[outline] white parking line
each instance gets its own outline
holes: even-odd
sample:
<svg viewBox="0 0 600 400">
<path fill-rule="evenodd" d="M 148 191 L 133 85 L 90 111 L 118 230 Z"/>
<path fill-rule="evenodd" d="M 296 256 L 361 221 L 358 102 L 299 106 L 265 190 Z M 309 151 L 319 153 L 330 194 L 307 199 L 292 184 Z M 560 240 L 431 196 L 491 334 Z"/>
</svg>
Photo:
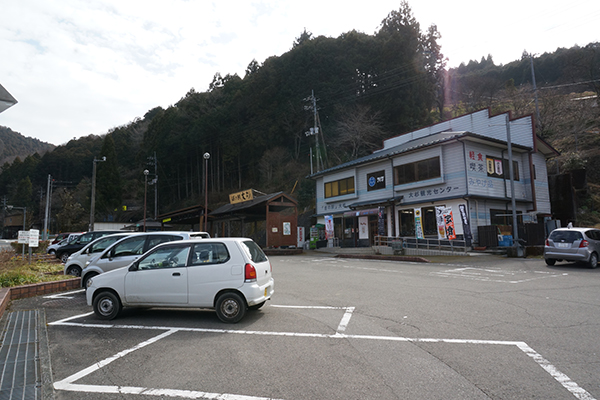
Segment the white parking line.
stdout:
<svg viewBox="0 0 600 400">
<path fill-rule="evenodd" d="M 300 306 L 290 306 L 278 305 L 271 307 L 288 308 L 315 309 L 342 309 L 346 311 L 335 334 L 304 333 L 292 332 L 258 331 L 223 329 L 189 328 L 160 326 L 87 324 L 71 322 L 75 319 L 87 316 L 92 313 L 81 314 L 47 324 L 54 326 L 72 326 L 83 327 L 152 330 L 162 330 L 167 331 L 128 349 L 120 352 L 54 384 L 55 389 L 82 392 L 133 394 L 175 397 L 194 399 L 202 398 L 207 399 L 238 400 L 269 400 L 264 397 L 257 397 L 233 394 L 223 394 L 184 390 L 117 386 L 87 385 L 75 384 L 76 381 L 94 372 L 116 360 L 134 351 L 154 343 L 179 331 L 188 332 L 234 334 L 289 337 L 371 340 L 397 342 L 466 344 L 487 345 L 515 346 L 532 359 L 575 397 L 581 400 L 596 400 L 591 394 L 582 388 L 533 349 L 527 343 L 519 341 L 503 341 L 460 339 L 414 338 L 388 336 L 352 335 L 340 333 L 345 330 L 350 320 L 354 307 Z"/>
<path fill-rule="evenodd" d="M 79 293 L 85 291 L 85 289 L 79 289 L 81 290 L 70 291 L 51 295 L 43 296 L 43 298 L 56 299 L 71 299 L 75 297 L 70 295 L 73 294 Z"/>
<path fill-rule="evenodd" d="M 343 332 L 347 327 L 355 307 L 344 307 L 322 306 L 297 306 L 275 305 L 271 305 L 271 307 L 282 308 L 308 309 L 319 309 L 338 310 L 340 309 L 345 310 L 345 313 L 337 328 L 336 332 Z"/>
<path fill-rule="evenodd" d="M 457 278 L 461 278 L 489 282 L 494 282 L 515 284 L 529 282 L 535 280 L 560 277 L 569 275 L 566 273 L 557 274 L 552 272 L 534 271 L 529 271 L 525 270 L 515 271 L 469 267 L 463 267 L 461 268 L 455 268 L 443 271 L 438 271 L 430 272 L 430 275 Z"/>
</svg>

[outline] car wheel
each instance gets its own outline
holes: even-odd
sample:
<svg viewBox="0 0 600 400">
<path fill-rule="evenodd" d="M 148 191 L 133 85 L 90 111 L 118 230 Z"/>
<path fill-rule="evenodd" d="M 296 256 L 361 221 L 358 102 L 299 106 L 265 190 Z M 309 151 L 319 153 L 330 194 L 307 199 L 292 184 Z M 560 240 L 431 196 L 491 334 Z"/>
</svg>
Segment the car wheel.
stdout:
<svg viewBox="0 0 600 400">
<path fill-rule="evenodd" d="M 117 295 L 112 292 L 108 291 L 103 291 L 96 296 L 95 297 L 93 303 L 93 308 L 95 313 L 99 318 L 107 320 L 111 320 L 117 317 L 121 311 L 122 307 L 120 300 Z"/>
<path fill-rule="evenodd" d="M 555 265 L 556 261 L 555 259 L 545 259 L 545 261 L 548 266 L 552 266 Z"/>
<path fill-rule="evenodd" d="M 98 274 L 94 272 L 91 272 L 87 274 L 86 275 L 85 277 L 83 277 L 81 284 L 82 282 L 82 287 L 87 290 L 89 280 Z"/>
<path fill-rule="evenodd" d="M 592 268 L 597 268 L 598 264 L 598 256 L 596 253 L 592 253 L 589 260 L 589 267 Z"/>
<path fill-rule="evenodd" d="M 247 306 L 243 298 L 235 292 L 226 292 L 219 296 L 216 302 L 216 312 L 218 317 L 222 322 L 229 323 L 235 323 L 241 320 L 245 315 Z"/>
<path fill-rule="evenodd" d="M 264 301 L 260 303 L 255 305 L 251 306 L 248 307 L 249 310 L 257 310 L 261 308 L 266 302 Z"/>
<path fill-rule="evenodd" d="M 67 275 L 71 275 L 76 277 L 80 277 L 81 275 L 81 268 L 78 266 L 69 266 L 67 270 Z"/>
<path fill-rule="evenodd" d="M 62 263 L 66 263 L 70 255 L 67 253 L 62 253 L 59 257 Z"/>
</svg>

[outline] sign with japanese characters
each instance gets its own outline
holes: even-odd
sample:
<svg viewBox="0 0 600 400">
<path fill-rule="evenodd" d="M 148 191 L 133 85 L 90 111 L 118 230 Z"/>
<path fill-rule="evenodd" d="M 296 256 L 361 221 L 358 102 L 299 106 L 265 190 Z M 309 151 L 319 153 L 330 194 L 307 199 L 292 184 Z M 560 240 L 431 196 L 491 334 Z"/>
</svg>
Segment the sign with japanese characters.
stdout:
<svg viewBox="0 0 600 400">
<path fill-rule="evenodd" d="M 456 239 L 456 236 L 454 223 L 453 219 L 452 208 L 450 207 L 445 207 L 442 211 L 445 226 L 446 236 L 448 239 L 452 240 Z"/>
<path fill-rule="evenodd" d="M 385 189 L 386 186 L 385 181 L 385 171 L 383 170 L 373 173 L 367 175 L 367 190 L 370 191 L 374 190 Z"/>
<path fill-rule="evenodd" d="M 367 216 L 362 216 L 358 218 L 359 222 L 359 239 L 364 240 L 369 239 L 369 217 Z"/>
<path fill-rule="evenodd" d="M 467 246 L 471 244 L 472 236 L 469 219 L 467 206 L 464 204 L 459 204 L 459 209 L 461 217 L 463 229 L 464 237 L 467 242 Z"/>
<path fill-rule="evenodd" d="M 445 207 L 443 206 L 437 206 L 436 208 L 435 206 L 436 222 L 438 235 L 438 239 L 446 239 L 446 235 L 445 224 L 443 214 Z"/>
<path fill-rule="evenodd" d="M 404 194 L 404 200 L 417 200 L 421 198 L 425 198 L 429 197 L 438 198 L 443 195 L 445 197 L 452 192 L 456 192 L 460 188 L 456 186 L 455 187 L 449 186 L 440 186 L 440 187 L 425 189 L 414 190 Z"/>
<path fill-rule="evenodd" d="M 229 195 L 230 203 L 231 204 L 235 204 L 251 200 L 253 199 L 253 193 L 252 189 L 251 189 L 240 192 L 234 193 Z"/>
<path fill-rule="evenodd" d="M 421 208 L 416 208 L 414 209 L 415 227 L 416 237 L 419 238 L 424 238 L 423 230 L 422 225 L 422 221 Z"/>
</svg>

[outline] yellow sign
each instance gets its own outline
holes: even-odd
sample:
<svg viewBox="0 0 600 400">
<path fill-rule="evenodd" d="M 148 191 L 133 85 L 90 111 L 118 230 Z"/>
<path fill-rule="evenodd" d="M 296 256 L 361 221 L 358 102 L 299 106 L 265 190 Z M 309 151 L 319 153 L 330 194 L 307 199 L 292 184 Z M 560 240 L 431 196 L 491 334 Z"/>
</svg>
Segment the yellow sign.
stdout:
<svg viewBox="0 0 600 400">
<path fill-rule="evenodd" d="M 230 203 L 231 204 L 235 204 L 251 200 L 253 199 L 253 193 L 252 189 L 251 189 L 240 192 L 235 193 L 229 195 Z"/>
<path fill-rule="evenodd" d="M 167 219 L 163 219 L 162 222 L 165 223 L 172 221 L 171 220 L 171 218 L 165 218 Z"/>
</svg>

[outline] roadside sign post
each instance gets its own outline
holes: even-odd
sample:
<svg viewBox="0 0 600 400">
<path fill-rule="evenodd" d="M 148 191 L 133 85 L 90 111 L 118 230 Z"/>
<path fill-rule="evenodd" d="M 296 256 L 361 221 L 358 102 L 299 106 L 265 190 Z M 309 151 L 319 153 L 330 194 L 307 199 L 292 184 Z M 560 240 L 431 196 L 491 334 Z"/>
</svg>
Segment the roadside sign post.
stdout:
<svg viewBox="0 0 600 400">
<path fill-rule="evenodd" d="M 18 232 L 18 244 L 22 244 L 22 258 L 24 261 L 25 257 L 25 244 L 28 244 L 29 240 L 29 231 L 21 230 L 19 231 Z"/>
<path fill-rule="evenodd" d="M 29 232 L 28 242 L 29 264 L 31 264 L 32 250 L 32 248 L 36 247 L 36 249 L 39 245 L 39 230 L 33 229 L 32 228 Z"/>
<path fill-rule="evenodd" d="M 31 263 L 32 251 L 32 247 L 39 247 L 39 230 L 33 229 L 27 231 L 18 231 L 18 244 L 22 244 L 22 259 L 25 260 L 25 245 L 28 245 L 29 263 Z"/>
</svg>

